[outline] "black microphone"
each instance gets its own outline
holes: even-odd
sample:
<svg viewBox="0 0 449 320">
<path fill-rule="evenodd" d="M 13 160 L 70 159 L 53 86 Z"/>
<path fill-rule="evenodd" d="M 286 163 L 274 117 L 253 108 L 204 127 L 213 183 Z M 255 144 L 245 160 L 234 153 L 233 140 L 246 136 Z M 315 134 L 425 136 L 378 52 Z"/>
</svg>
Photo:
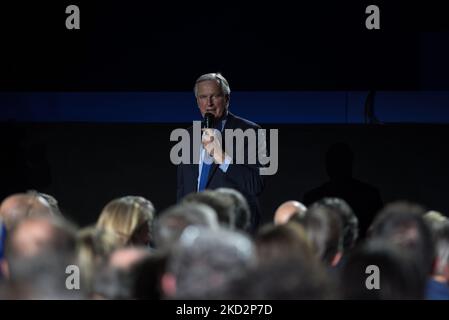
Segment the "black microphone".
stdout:
<svg viewBox="0 0 449 320">
<path fill-rule="evenodd" d="M 214 116 L 212 113 L 206 113 L 204 116 L 202 127 L 207 129 L 214 128 L 215 117 Z"/>
</svg>

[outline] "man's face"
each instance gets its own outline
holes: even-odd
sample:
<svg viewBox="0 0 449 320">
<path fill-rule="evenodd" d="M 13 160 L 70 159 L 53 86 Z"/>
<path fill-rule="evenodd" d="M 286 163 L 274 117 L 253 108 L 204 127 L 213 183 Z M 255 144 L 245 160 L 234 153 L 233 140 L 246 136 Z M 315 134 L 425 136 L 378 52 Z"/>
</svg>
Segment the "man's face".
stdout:
<svg viewBox="0 0 449 320">
<path fill-rule="evenodd" d="M 225 96 L 220 87 L 217 81 L 213 80 L 206 80 L 208 81 L 203 81 L 197 84 L 197 102 L 202 116 L 204 117 L 205 113 L 212 113 L 216 118 L 220 118 L 226 112 L 228 103 L 229 97 Z"/>
</svg>

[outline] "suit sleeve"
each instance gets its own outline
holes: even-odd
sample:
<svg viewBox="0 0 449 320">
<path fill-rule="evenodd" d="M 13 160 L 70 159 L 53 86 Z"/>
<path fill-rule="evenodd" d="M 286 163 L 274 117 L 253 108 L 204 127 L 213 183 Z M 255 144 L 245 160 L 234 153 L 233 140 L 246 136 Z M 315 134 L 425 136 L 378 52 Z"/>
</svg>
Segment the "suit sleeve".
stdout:
<svg viewBox="0 0 449 320">
<path fill-rule="evenodd" d="M 226 178 L 240 189 L 245 191 L 246 193 L 256 195 L 260 194 L 263 190 L 264 186 L 264 182 L 262 177 L 259 172 L 260 168 L 256 166 L 244 165 L 231 164 L 228 169 L 226 173 Z"/>
<path fill-rule="evenodd" d="M 259 158 L 257 155 L 256 160 L 257 158 L 256 164 L 230 164 L 226 171 L 226 177 L 232 184 L 237 185 L 239 189 L 244 191 L 248 194 L 259 195 L 263 191 L 264 185 L 264 180 L 260 173 L 260 169 L 264 166 L 259 162 Z M 266 139 L 264 136 L 262 140 L 257 139 L 257 147 L 256 152 L 258 156 L 261 151 L 266 153 Z M 245 155 L 245 159 L 247 159 L 249 148 L 245 143 L 244 151 Z M 260 127 L 258 126 L 252 129 L 260 129 Z"/>
</svg>

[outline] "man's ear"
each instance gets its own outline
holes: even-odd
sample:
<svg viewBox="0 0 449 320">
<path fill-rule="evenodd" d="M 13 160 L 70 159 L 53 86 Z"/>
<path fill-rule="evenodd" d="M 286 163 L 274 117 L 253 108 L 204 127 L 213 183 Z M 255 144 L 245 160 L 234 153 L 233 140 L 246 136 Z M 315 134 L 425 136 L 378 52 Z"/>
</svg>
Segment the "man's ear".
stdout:
<svg viewBox="0 0 449 320">
<path fill-rule="evenodd" d="M 446 262 L 446 264 L 437 257 L 434 259 L 433 270 L 434 275 L 437 274 L 438 274 L 444 277 L 447 282 L 449 279 L 449 266 Z"/>
<path fill-rule="evenodd" d="M 174 297 L 176 293 L 176 280 L 173 274 L 169 273 L 164 273 L 164 274 L 161 279 L 161 286 L 163 293 L 166 297 Z"/>
<path fill-rule="evenodd" d="M 0 272 L 6 279 L 10 279 L 9 266 L 7 262 L 5 259 L 1 259 L 0 262 Z"/>
</svg>

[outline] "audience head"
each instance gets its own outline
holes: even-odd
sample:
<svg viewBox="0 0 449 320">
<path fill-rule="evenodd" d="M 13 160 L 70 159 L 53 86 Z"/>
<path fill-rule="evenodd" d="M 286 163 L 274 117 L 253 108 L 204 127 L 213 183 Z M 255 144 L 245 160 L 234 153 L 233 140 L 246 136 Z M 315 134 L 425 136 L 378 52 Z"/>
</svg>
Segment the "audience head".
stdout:
<svg viewBox="0 0 449 320">
<path fill-rule="evenodd" d="M 197 193 L 190 193 L 184 197 L 181 203 L 199 203 L 207 205 L 214 209 L 217 215 L 218 220 L 220 224 L 231 229 L 234 229 L 236 224 L 236 218 L 232 209 L 233 205 L 233 201 L 228 197 L 224 197 L 219 193 L 215 191 L 211 190 L 207 190 Z"/>
<path fill-rule="evenodd" d="M 98 270 L 93 282 L 91 295 L 95 299 L 132 299 L 133 297 L 134 276 L 133 272 L 135 266 L 145 259 L 151 256 L 150 248 L 146 247 L 142 247 L 130 246 L 117 249 L 109 256 L 107 262 L 97 268 Z"/>
<path fill-rule="evenodd" d="M 77 265 L 79 265 L 82 284 L 87 294 L 92 294 L 94 279 L 99 268 L 106 264 L 110 254 L 115 250 L 119 248 L 116 243 L 114 234 L 98 229 L 94 226 L 90 226 L 80 230 L 77 235 Z"/>
<path fill-rule="evenodd" d="M 135 299 L 155 300 L 159 300 L 163 298 L 161 286 L 162 277 L 165 271 L 167 259 L 167 255 L 163 253 L 153 253 L 152 255 L 147 257 L 133 265 L 130 273 L 132 278 L 131 285 L 131 296 Z"/>
<path fill-rule="evenodd" d="M 328 265 L 333 266 L 337 265 L 343 253 L 343 243 L 342 224 L 340 216 L 336 209 L 316 203 L 309 207 L 305 214 L 302 224 L 310 241 L 314 247 L 319 258 Z"/>
<path fill-rule="evenodd" d="M 220 298 L 225 299 L 261 300 L 270 299 L 329 299 L 336 298 L 335 284 L 329 276 L 324 266 L 309 246 L 304 230 L 296 223 L 289 222 L 283 225 L 275 226 L 269 225 L 262 227 L 255 239 L 258 255 L 258 264 L 251 267 L 241 276 L 231 282 L 223 288 Z"/>
<path fill-rule="evenodd" d="M 211 299 L 221 288 L 244 272 L 255 260 L 255 255 L 253 245 L 249 238 L 243 234 L 222 228 L 215 230 L 198 226 L 191 226 L 185 229 L 177 245 L 172 252 L 169 258 L 167 266 L 167 271 L 164 275 L 162 281 L 162 287 L 167 298 L 186 299 Z"/>
<path fill-rule="evenodd" d="M 429 211 L 425 213 L 423 217 L 425 221 L 429 227 L 432 234 L 434 236 L 437 232 L 438 234 L 439 229 L 445 225 L 445 223 L 449 221 L 449 219 L 441 213 L 437 211 Z"/>
<path fill-rule="evenodd" d="M 75 263 L 76 237 L 76 232 L 75 228 L 62 219 L 55 217 L 50 217 L 41 216 L 37 217 L 28 217 L 21 220 L 11 231 L 8 236 L 5 253 L 6 263 L 3 264 L 3 271 L 8 277 L 10 283 L 14 290 L 18 290 L 18 296 L 26 299 L 30 298 L 43 299 L 62 298 L 69 294 L 65 286 L 67 276 L 65 272 L 67 267 Z"/>
<path fill-rule="evenodd" d="M 98 299 L 161 299 L 161 295 L 160 282 L 165 269 L 166 255 L 150 251 L 148 248 L 128 247 L 119 249 L 110 256 L 108 263 L 102 270 L 95 280 L 94 293 L 94 297 Z"/>
<path fill-rule="evenodd" d="M 307 209 L 303 204 L 297 201 L 291 200 L 292 201 L 287 201 L 281 204 L 277 209 L 274 215 L 274 224 L 277 225 L 284 224 L 288 222 L 292 217 L 298 215 L 299 217 L 303 217 Z"/>
<path fill-rule="evenodd" d="M 0 208 L 0 217 L 6 228 L 8 230 L 12 229 L 19 221 L 27 217 L 40 216 L 54 216 L 55 214 L 46 199 L 37 193 L 32 193 L 28 194 L 15 194 L 8 197 L 1 203 Z"/>
<path fill-rule="evenodd" d="M 449 222 L 444 222 L 443 224 L 435 234 L 434 241 L 435 239 L 435 260 L 433 272 L 433 276 L 441 277 L 440 279 L 444 281 L 444 283 L 449 284 Z"/>
<path fill-rule="evenodd" d="M 259 263 L 271 263 L 283 260 L 289 260 L 293 258 L 304 259 L 309 260 L 316 259 L 313 249 L 307 237 L 305 230 L 300 224 L 292 222 L 280 225 L 266 225 L 259 229 L 254 241 L 256 246 L 257 252 L 259 259 Z"/>
<path fill-rule="evenodd" d="M 198 203 L 183 203 L 170 207 L 162 212 L 157 219 L 155 225 L 155 244 L 157 249 L 164 250 L 170 250 L 180 237 L 185 228 L 191 225 L 198 225 L 213 229 L 218 229 L 218 221 L 215 211 L 210 207 L 206 205 Z"/>
<path fill-rule="evenodd" d="M 317 203 L 323 206 L 328 206 L 334 209 L 340 215 L 342 223 L 343 231 L 343 247 L 345 251 L 349 250 L 350 248 L 354 247 L 358 237 L 359 232 L 358 223 L 358 218 L 354 213 L 352 209 L 346 201 L 340 198 L 333 198 L 330 197 L 321 199 Z"/>
<path fill-rule="evenodd" d="M 228 188 L 219 188 L 215 190 L 219 195 L 229 197 L 232 203 L 232 207 L 233 215 L 235 218 L 235 225 L 236 229 L 248 232 L 250 231 L 251 223 L 251 213 L 250 208 L 246 199 L 240 192 L 234 189 Z"/>
<path fill-rule="evenodd" d="M 154 207 L 151 202 L 142 197 L 132 196 L 126 196 L 112 201 L 107 204 L 102 211 L 96 225 L 97 229 L 103 230 L 114 235 L 118 246 L 136 245 L 137 246 L 148 246 L 152 244 L 152 232 L 154 216 L 155 212 Z"/>
<path fill-rule="evenodd" d="M 34 257 L 43 253 L 49 252 L 58 255 L 63 255 L 67 253 L 74 254 L 76 247 L 76 229 L 71 225 L 62 219 L 54 217 L 43 217 L 28 217 L 21 220 L 12 230 L 8 237 L 5 254 L 7 258 L 23 258 Z"/>
<path fill-rule="evenodd" d="M 386 240 L 376 239 L 371 239 L 357 247 L 349 256 L 343 267 L 341 278 L 341 291 L 345 299 L 381 300 L 400 299 L 423 299 L 425 290 L 426 278 L 420 277 L 419 272 L 420 267 L 408 252 L 404 251 L 398 246 Z"/>
<path fill-rule="evenodd" d="M 46 200 L 50 207 L 52 211 L 55 215 L 61 215 L 61 211 L 59 207 L 58 202 L 55 197 L 52 196 L 52 195 L 36 191 L 37 190 L 28 190 L 26 194 L 38 196 L 40 196 Z"/>
<path fill-rule="evenodd" d="M 422 276 L 426 277 L 430 274 L 432 266 L 434 249 L 431 232 L 423 217 L 426 211 L 420 205 L 409 202 L 401 201 L 388 204 L 378 213 L 368 231 L 369 237 L 374 238 L 383 239 L 399 246 L 404 250 L 410 253 L 413 258 L 421 265 Z"/>
<path fill-rule="evenodd" d="M 449 283 L 449 219 L 438 212 L 434 211 L 430 211 L 425 214 L 424 218 L 426 222 L 430 228 L 432 233 L 435 251 L 435 257 L 433 267 L 433 276 L 436 281 L 443 282 L 447 284 Z"/>
</svg>

